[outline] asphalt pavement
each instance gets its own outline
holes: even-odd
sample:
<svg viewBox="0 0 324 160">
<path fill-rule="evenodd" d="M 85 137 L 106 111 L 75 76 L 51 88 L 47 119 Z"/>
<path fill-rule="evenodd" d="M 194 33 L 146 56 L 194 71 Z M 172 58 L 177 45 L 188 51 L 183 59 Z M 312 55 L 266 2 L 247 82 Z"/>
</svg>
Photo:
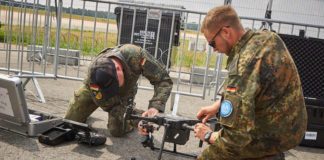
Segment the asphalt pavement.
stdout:
<svg viewBox="0 0 324 160">
<path fill-rule="evenodd" d="M 15 159 L 30 159 L 35 160 L 42 159 L 76 159 L 81 160 L 92 159 L 129 160 L 133 158 L 140 160 L 149 160 L 157 159 L 158 153 L 142 146 L 140 142 L 141 137 L 134 131 L 122 138 L 116 138 L 111 136 L 108 132 L 106 127 L 108 114 L 99 108 L 90 116 L 87 122 L 93 129 L 107 137 L 107 142 L 102 146 L 92 147 L 75 142 L 77 141 L 67 142 L 54 147 L 39 143 L 36 137 L 27 137 L 8 131 L 0 129 L 0 160 Z M 26 97 L 29 108 L 48 113 L 59 117 L 63 117 L 68 105 L 69 100 L 75 90 L 83 83 L 79 81 L 66 80 L 60 79 L 55 80 L 49 79 L 38 79 L 47 103 L 40 103 L 35 96 L 35 91 L 34 86 L 29 83 L 26 88 Z M 196 113 L 201 106 L 205 106 L 212 103 L 211 99 L 208 95 L 205 99 L 183 96 L 180 97 L 178 115 L 194 118 Z M 324 150 L 316 148 L 302 147 L 299 146 L 286 152 L 285 151 L 286 160 L 293 160 L 298 159 L 303 160 L 319 160 L 323 159 Z M 191 133 L 189 141 L 185 145 L 177 146 L 177 151 L 184 153 L 195 154 L 199 154 L 208 145 L 204 144 L 202 148 L 198 148 L 199 141 Z M 135 100 L 138 108 L 143 109 L 147 108 L 149 100 L 154 92 L 146 90 L 139 90 Z M 156 147 L 160 147 L 163 130 L 163 126 L 159 130 L 154 133 Z M 162 159 L 170 160 L 177 159 L 181 160 L 190 158 L 177 155 L 172 155 L 163 153 Z M 172 144 L 166 143 L 165 148 L 173 150 Z M 166 110 L 169 114 L 171 104 L 169 99 Z"/>
</svg>

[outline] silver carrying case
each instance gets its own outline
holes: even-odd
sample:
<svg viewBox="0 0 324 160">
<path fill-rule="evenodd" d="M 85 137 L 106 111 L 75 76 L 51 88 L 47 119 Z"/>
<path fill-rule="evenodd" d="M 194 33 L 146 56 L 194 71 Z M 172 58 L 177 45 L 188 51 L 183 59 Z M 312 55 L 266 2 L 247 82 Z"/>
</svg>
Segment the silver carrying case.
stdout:
<svg viewBox="0 0 324 160">
<path fill-rule="evenodd" d="M 28 109 L 25 97 L 24 90 L 21 79 L 20 78 L 8 75 L 0 74 L 0 128 L 12 131 L 23 135 L 30 136 L 37 136 L 42 133 L 58 125 L 63 123 L 62 118 L 56 117 L 49 114 L 44 113 L 29 109 Z"/>
</svg>

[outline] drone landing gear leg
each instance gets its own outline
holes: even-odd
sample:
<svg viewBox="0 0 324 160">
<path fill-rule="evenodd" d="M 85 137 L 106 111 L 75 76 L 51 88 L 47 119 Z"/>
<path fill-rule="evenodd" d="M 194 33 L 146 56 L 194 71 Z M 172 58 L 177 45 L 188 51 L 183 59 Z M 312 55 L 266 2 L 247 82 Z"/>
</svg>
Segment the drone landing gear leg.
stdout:
<svg viewBox="0 0 324 160">
<path fill-rule="evenodd" d="M 167 131 L 168 131 L 169 126 L 168 123 L 165 127 L 164 133 L 163 136 L 161 145 L 159 153 L 158 160 L 160 160 L 162 156 L 162 153 L 164 149 L 164 145 Z"/>
</svg>

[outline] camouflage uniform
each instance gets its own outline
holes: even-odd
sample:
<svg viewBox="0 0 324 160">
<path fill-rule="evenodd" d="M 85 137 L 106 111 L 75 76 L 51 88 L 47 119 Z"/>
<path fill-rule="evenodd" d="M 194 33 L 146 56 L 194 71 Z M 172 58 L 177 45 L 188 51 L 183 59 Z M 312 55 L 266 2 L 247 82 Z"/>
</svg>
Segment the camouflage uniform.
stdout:
<svg viewBox="0 0 324 160">
<path fill-rule="evenodd" d="M 254 31 L 248 30 L 240 40 L 234 45 L 229 54 L 227 65 L 228 73 L 228 77 L 225 83 L 222 104 L 226 100 L 231 103 L 233 109 L 230 115 L 225 117 L 220 117 L 220 123 L 222 127 L 214 143 L 204 150 L 199 159 L 208 159 L 212 160 L 223 159 L 245 159 L 252 158 L 267 159 L 266 156 L 271 155 L 275 155 L 281 152 L 286 151 L 294 147 L 300 143 L 306 130 L 307 120 L 307 116 L 302 89 L 301 82 L 296 67 L 290 54 L 285 45 L 278 35 L 272 32 L 266 31 Z"/>
<path fill-rule="evenodd" d="M 137 81 L 140 75 L 142 75 L 146 77 L 154 87 L 154 93 L 153 97 L 149 102 L 149 107 L 153 107 L 162 112 L 164 112 L 166 102 L 172 90 L 172 82 L 164 66 L 163 66 L 145 50 L 133 45 L 128 44 L 110 49 L 103 50 L 92 62 L 89 68 L 88 76 L 84 81 L 84 85 L 79 90 L 75 91 L 74 97 L 70 100 L 69 109 L 64 118 L 80 122 L 85 122 L 92 112 L 100 106 L 105 111 L 109 112 L 108 121 L 108 129 L 113 136 L 122 136 L 123 134 L 122 129 L 123 115 L 126 109 L 127 102 L 129 98 L 134 98 L 137 91 Z M 96 99 L 91 93 L 89 86 L 91 80 L 90 76 L 92 71 L 96 68 L 105 66 L 105 59 L 109 57 L 114 57 L 119 59 L 122 63 L 125 82 L 124 86 L 120 87 L 118 95 L 108 99 Z M 144 61 L 141 62 L 142 58 Z"/>
</svg>

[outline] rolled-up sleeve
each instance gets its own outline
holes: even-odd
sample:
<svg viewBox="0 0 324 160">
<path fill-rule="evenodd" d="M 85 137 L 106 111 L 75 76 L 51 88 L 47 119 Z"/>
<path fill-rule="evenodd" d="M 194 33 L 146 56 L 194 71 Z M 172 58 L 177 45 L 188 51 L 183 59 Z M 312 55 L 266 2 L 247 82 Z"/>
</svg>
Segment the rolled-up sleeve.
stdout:
<svg viewBox="0 0 324 160">
<path fill-rule="evenodd" d="M 148 53 L 144 51 L 143 53 L 144 61 L 143 65 L 142 66 L 142 72 L 143 76 L 147 78 L 154 87 L 154 94 L 152 98 L 149 102 L 149 108 L 153 107 L 160 111 L 160 112 L 164 112 L 165 108 L 165 105 L 170 95 L 172 88 L 173 83 L 164 66 L 160 63 L 152 56 Z"/>
</svg>

